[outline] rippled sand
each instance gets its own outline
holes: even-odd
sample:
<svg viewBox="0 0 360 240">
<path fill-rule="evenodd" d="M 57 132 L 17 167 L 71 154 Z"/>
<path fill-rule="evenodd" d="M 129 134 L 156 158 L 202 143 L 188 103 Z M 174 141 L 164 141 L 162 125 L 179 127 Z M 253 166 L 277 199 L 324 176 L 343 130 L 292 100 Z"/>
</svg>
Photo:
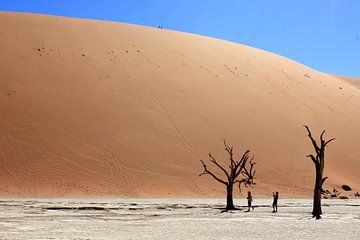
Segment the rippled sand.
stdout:
<svg viewBox="0 0 360 240">
<path fill-rule="evenodd" d="M 271 199 L 255 200 L 255 210 L 247 213 L 244 206 L 240 206 L 242 210 L 222 213 L 224 199 L 75 199 L 63 200 L 65 199 L 15 200 L 6 199 L 0 201 L 0 239 L 158 239 L 314 239 L 359 239 L 360 233 L 360 200 L 323 200 L 323 220 L 317 221 L 311 218 L 311 200 L 281 200 L 279 206 L 279 212 L 275 214 L 271 212 Z M 236 204 L 245 205 L 245 200 L 236 200 Z"/>
</svg>

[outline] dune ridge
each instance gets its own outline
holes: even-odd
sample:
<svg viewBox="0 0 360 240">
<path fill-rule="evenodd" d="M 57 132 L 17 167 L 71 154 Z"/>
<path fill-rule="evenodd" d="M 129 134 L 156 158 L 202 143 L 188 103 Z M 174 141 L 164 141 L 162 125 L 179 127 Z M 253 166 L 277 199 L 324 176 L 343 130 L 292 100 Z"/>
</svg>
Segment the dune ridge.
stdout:
<svg viewBox="0 0 360 240">
<path fill-rule="evenodd" d="M 340 78 L 316 71 L 284 57 L 239 44 L 197 35 L 120 23 L 29 14 L 1 12 L 0 68 L 0 196 L 133 196 L 137 197 L 160 196 L 223 196 L 224 188 L 209 177 L 197 177 L 202 170 L 199 159 L 206 160 L 209 151 L 224 164 L 223 138 L 234 147 L 238 155 L 249 148 L 257 161 L 257 184 L 253 191 L 259 195 L 267 195 L 276 190 L 287 196 L 308 196 L 312 194 L 314 170 L 312 162 L 304 157 L 313 151 L 302 124 L 308 124 L 317 136 L 325 128 L 327 138 L 337 138 L 327 149 L 325 175 L 329 177 L 324 188 L 338 187 L 345 183 L 360 191 L 360 152 L 358 148 L 360 137 L 358 122 L 360 118 L 360 90 Z"/>
</svg>

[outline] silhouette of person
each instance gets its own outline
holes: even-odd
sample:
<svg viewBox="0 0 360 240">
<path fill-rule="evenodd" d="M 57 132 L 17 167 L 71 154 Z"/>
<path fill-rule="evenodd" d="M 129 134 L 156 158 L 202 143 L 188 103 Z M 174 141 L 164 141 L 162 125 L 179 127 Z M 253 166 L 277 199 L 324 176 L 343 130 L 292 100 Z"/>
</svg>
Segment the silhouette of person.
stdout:
<svg viewBox="0 0 360 240">
<path fill-rule="evenodd" d="M 252 195 L 250 191 L 248 191 L 247 202 L 248 200 L 248 211 L 247 209 L 248 213 L 252 207 L 252 210 L 254 210 L 254 206 L 253 208 L 252 203 L 253 200 Z"/>
<path fill-rule="evenodd" d="M 274 213 L 278 211 L 278 206 L 279 192 L 274 193 L 273 191 L 273 203 L 272 208 L 273 206 L 273 211 Z"/>
</svg>

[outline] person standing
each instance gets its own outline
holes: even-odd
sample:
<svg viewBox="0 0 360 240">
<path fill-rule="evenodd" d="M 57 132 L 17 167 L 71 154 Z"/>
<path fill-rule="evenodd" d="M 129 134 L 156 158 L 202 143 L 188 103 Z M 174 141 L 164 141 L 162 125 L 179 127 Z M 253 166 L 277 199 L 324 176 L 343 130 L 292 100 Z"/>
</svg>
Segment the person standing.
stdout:
<svg viewBox="0 0 360 240">
<path fill-rule="evenodd" d="M 273 209 L 273 213 L 277 212 L 278 210 L 278 206 L 279 192 L 274 193 L 273 191 L 273 206 L 272 204 Z"/>
<path fill-rule="evenodd" d="M 252 210 L 254 210 L 254 206 L 253 208 L 252 203 L 253 200 L 252 195 L 250 191 L 248 191 L 247 202 L 248 200 L 248 211 L 247 209 L 248 213 L 252 207 Z"/>
</svg>

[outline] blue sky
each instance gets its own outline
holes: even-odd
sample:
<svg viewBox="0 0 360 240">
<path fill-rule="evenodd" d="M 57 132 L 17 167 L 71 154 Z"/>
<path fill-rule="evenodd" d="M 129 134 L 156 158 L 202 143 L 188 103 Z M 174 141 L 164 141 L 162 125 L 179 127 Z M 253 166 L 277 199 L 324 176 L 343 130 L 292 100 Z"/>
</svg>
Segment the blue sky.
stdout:
<svg viewBox="0 0 360 240">
<path fill-rule="evenodd" d="M 166 28 L 175 30 L 200 34 L 228 40 L 271 51 L 288 57 L 320 71 L 351 76 L 360 76 L 360 0 L 206 0 L 184 0 L 180 1 L 162 0 L 24 0 L 0 0 L 0 11 L 17 11 L 85 18 L 110 20 L 150 26 L 162 25 Z"/>
</svg>

